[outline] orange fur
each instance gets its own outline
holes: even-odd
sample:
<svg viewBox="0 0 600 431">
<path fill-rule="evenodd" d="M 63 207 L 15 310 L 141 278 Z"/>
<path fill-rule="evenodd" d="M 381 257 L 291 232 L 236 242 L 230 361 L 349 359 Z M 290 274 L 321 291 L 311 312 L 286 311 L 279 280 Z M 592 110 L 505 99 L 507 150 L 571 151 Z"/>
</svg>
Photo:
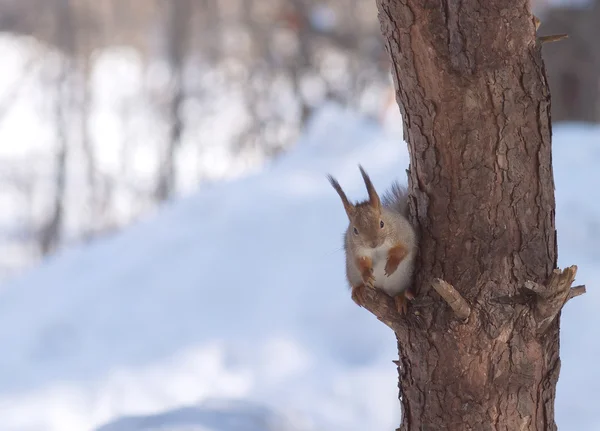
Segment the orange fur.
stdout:
<svg viewBox="0 0 600 431">
<path fill-rule="evenodd" d="M 358 268 L 361 274 L 364 284 L 369 287 L 374 288 L 374 281 L 372 261 L 369 257 L 362 256 L 358 258 L 356 263 Z"/>
<path fill-rule="evenodd" d="M 407 310 L 408 300 L 405 294 L 405 292 L 403 292 L 395 297 L 394 298 L 395 302 L 398 313 L 402 315 L 406 314 Z"/>
</svg>

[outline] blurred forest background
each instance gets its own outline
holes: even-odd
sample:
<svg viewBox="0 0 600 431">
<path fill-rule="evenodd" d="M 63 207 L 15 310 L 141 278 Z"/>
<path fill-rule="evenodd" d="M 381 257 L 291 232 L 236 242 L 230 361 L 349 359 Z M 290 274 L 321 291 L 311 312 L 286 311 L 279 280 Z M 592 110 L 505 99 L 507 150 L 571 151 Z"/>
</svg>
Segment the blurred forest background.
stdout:
<svg viewBox="0 0 600 431">
<path fill-rule="evenodd" d="M 25 266 L 69 244 L 91 240 L 125 226 L 171 198 L 186 194 L 213 181 L 232 178 L 257 168 L 292 146 L 312 111 L 326 101 L 335 101 L 380 122 L 395 103 L 388 59 L 380 32 L 374 0 L 0 0 L 0 54 L 3 63 L 0 79 L 0 281 Z M 544 47 L 553 100 L 553 121 L 600 121 L 600 46 L 595 42 L 599 36 L 600 1 L 537 1 L 531 6 L 543 22 L 539 34 L 568 33 L 570 39 Z"/>
</svg>

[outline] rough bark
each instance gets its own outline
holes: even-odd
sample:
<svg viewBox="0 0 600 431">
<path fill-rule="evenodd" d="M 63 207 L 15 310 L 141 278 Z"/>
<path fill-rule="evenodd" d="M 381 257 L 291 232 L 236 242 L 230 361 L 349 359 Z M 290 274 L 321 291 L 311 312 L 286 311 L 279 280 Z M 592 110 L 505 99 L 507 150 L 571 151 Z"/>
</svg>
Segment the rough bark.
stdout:
<svg viewBox="0 0 600 431">
<path fill-rule="evenodd" d="M 554 430 L 554 398 L 560 365 L 558 315 L 563 304 L 576 293 L 569 291 L 577 267 L 557 271 L 554 188 L 551 155 L 550 96 L 534 23 L 526 0 L 502 2 L 465 1 L 377 0 L 382 29 L 393 64 L 392 71 L 410 153 L 409 181 L 411 216 L 421 235 L 420 256 L 415 279 L 417 295 L 405 317 L 397 315 L 392 300 L 383 293 L 368 291 L 366 307 L 396 332 L 399 350 L 399 384 L 403 415 L 401 430 L 540 430 Z M 447 297 L 448 303 L 433 289 L 432 284 Z"/>
</svg>

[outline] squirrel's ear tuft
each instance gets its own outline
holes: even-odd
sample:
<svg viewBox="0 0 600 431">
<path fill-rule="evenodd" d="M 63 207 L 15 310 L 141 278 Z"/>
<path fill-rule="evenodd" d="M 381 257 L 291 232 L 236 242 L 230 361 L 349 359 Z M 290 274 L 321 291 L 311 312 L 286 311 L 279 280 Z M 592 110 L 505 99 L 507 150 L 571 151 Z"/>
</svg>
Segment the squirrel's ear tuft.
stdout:
<svg viewBox="0 0 600 431">
<path fill-rule="evenodd" d="M 329 181 L 332 186 L 336 191 L 340 197 L 344 206 L 344 208 L 348 216 L 350 217 L 354 210 L 354 205 L 350 203 L 345 193 L 336 179 L 330 175 L 326 175 Z"/>
<path fill-rule="evenodd" d="M 370 178 L 361 165 L 359 165 L 359 168 L 367 189 L 369 197 L 369 202 L 372 207 L 377 209 L 381 209 L 381 202 L 379 197 L 372 183 Z"/>
</svg>

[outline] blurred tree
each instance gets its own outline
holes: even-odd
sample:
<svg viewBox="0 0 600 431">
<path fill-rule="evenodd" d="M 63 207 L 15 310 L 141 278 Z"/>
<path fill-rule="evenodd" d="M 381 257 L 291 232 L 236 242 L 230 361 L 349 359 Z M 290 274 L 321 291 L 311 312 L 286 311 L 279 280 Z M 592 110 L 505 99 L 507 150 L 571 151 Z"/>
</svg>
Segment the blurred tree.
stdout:
<svg viewBox="0 0 600 431">
<path fill-rule="evenodd" d="M 91 238 L 129 222 L 148 209 L 189 189 L 191 183 L 237 174 L 230 169 L 212 170 L 211 156 L 228 157 L 231 165 L 250 166 L 277 155 L 292 145 L 312 112 L 326 101 L 336 101 L 378 120 L 390 88 L 389 68 L 372 0 L 129 0 L 0 0 L 0 31 L 34 37 L 40 57 L 41 70 L 50 70 L 60 61 L 60 71 L 53 81 L 43 84 L 49 100 L 56 102 L 51 113 L 44 113 L 44 120 L 53 122 L 58 138 L 34 156 L 53 159 L 53 193 L 32 199 L 47 210 L 41 223 L 38 210 L 29 209 L 25 212 L 34 214 L 36 230 L 45 232 L 37 247 L 48 254 L 66 239 Z M 114 81 L 124 84 L 106 85 L 99 73 L 108 59 L 114 67 Z M 36 192 L 42 179 L 30 168 Z M 111 132 L 99 132 L 101 125 Z M 24 45 L 32 39 L 22 37 Z"/>
<path fill-rule="evenodd" d="M 51 253 L 59 244 L 63 226 L 67 172 L 67 159 L 69 152 L 69 107 L 72 102 L 71 74 L 72 68 L 72 59 L 75 51 L 74 30 L 71 6 L 70 0 L 59 0 L 57 6 L 54 10 L 55 22 L 54 28 L 56 45 L 63 47 L 67 55 L 58 59 L 57 64 L 58 69 L 55 73 L 55 92 L 54 107 L 57 143 L 54 167 L 55 172 L 54 179 L 54 195 L 49 213 L 49 217 L 43 224 L 40 237 L 40 249 L 43 255 Z"/>
<path fill-rule="evenodd" d="M 549 82 L 552 93 L 552 121 L 571 121 L 600 122 L 600 46 L 597 42 L 600 37 L 600 1 L 595 0 L 584 6 L 560 7 L 549 8 L 543 17 L 540 32 L 550 34 L 567 33 L 569 38 L 559 43 L 549 44 L 544 47 L 545 59 Z"/>
<path fill-rule="evenodd" d="M 160 202 L 171 198 L 175 192 L 176 180 L 175 158 L 177 149 L 180 145 L 184 126 L 182 107 L 185 95 L 185 84 L 183 74 L 184 62 L 188 55 L 189 26 L 192 12 L 190 0 L 160 0 L 162 8 L 164 8 L 166 41 L 166 56 L 169 67 L 170 81 L 167 108 L 168 139 L 163 153 L 160 158 L 160 163 L 156 193 L 156 197 Z"/>
<path fill-rule="evenodd" d="M 577 267 L 557 271 L 554 188 L 551 151 L 550 98 L 540 48 L 527 0 L 487 4 L 484 10 L 478 0 L 434 4 L 417 0 L 378 0 L 382 28 L 394 66 L 393 73 L 411 159 L 409 178 L 412 218 L 420 233 L 420 257 L 414 281 L 419 291 L 407 315 L 398 315 L 391 297 L 371 289 L 366 307 L 396 332 L 399 354 L 398 368 L 403 418 L 400 430 L 555 430 L 554 403 L 559 370 L 559 314 L 568 299 L 583 289 L 571 289 Z"/>
<path fill-rule="evenodd" d="M 76 104 L 74 108 L 77 113 L 79 128 L 77 136 L 86 166 L 84 170 L 87 189 L 86 209 L 87 215 L 86 225 L 83 226 L 82 237 L 91 238 L 95 235 L 98 225 L 101 225 L 99 200 L 97 160 L 96 150 L 90 131 L 89 123 L 92 105 L 91 85 L 90 81 L 92 72 L 91 55 L 93 44 L 102 38 L 98 31 L 88 3 L 83 1 L 79 6 L 79 12 L 72 17 L 73 23 L 72 27 L 74 44 L 72 55 L 73 71 L 76 77 L 73 82 Z"/>
</svg>

